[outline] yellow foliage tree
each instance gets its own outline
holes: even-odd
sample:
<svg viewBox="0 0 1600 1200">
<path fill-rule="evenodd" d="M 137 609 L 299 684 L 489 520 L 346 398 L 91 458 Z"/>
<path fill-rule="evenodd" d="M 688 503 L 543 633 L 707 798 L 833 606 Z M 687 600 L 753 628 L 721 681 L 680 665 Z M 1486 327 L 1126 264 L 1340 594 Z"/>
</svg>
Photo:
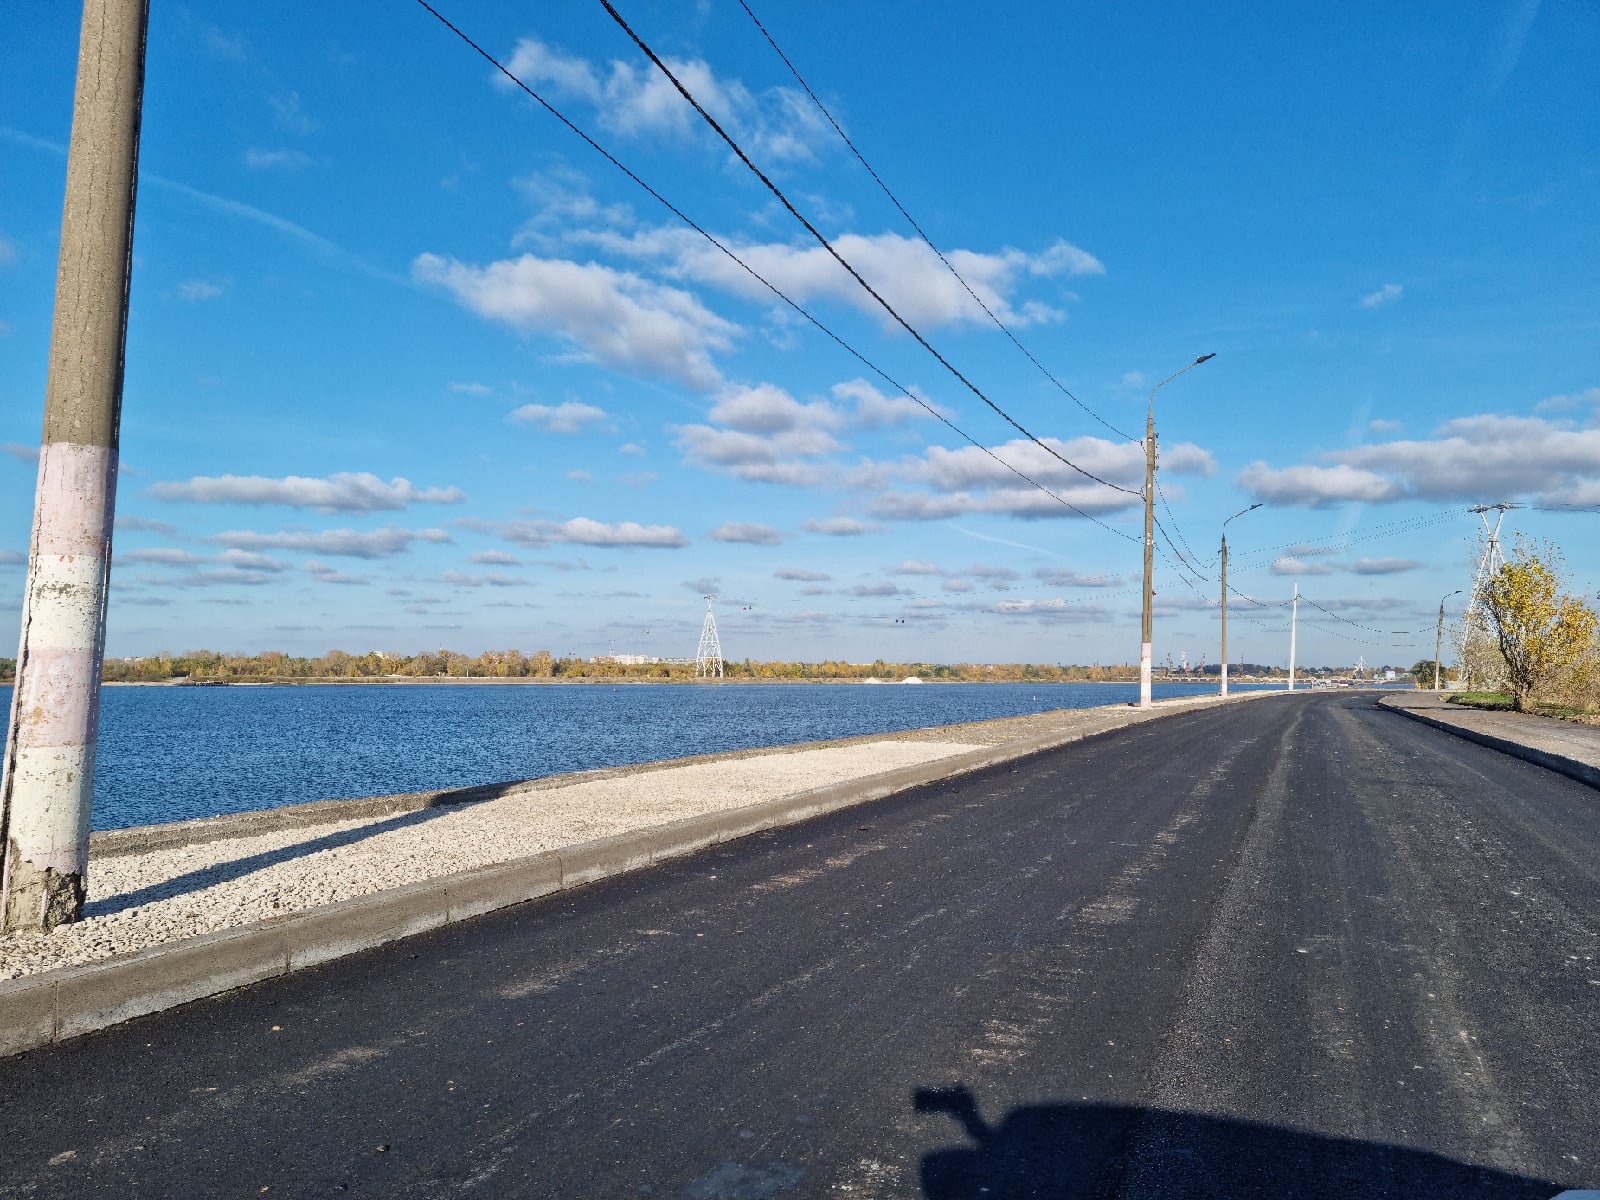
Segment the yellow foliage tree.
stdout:
<svg viewBox="0 0 1600 1200">
<path fill-rule="evenodd" d="M 1578 660 L 1587 651 L 1600 620 L 1581 598 L 1563 593 L 1564 562 L 1557 547 L 1549 543 L 1536 544 L 1519 539 L 1515 554 L 1488 581 L 1479 597 L 1492 625 L 1506 668 L 1507 681 L 1516 711 L 1525 711 L 1528 703 L 1542 687 Z"/>
</svg>

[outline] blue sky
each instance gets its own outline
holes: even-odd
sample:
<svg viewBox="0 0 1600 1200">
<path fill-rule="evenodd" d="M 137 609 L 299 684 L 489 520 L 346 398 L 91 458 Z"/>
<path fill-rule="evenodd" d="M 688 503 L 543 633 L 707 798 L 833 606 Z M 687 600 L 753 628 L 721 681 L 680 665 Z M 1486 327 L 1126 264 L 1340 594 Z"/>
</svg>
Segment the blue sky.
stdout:
<svg viewBox="0 0 1600 1200">
<path fill-rule="evenodd" d="M 1439 597 L 1470 585 L 1474 503 L 1524 502 L 1506 524 L 1560 543 L 1583 591 L 1600 582 L 1599 512 L 1600 489 L 1600 107 L 1594 103 L 1600 10 L 1580 0 L 1304 6 L 749 4 L 884 183 L 1043 371 L 979 308 L 864 170 L 736 0 L 626 5 L 621 11 L 802 213 L 964 378 L 1050 448 L 1032 445 L 890 318 L 727 150 L 596 2 L 531 7 L 484 0 L 440 10 L 641 178 L 854 349 L 858 359 L 780 301 L 413 4 L 206 9 L 156 0 L 150 37 L 108 651 L 528 649 L 692 655 L 709 591 L 730 657 L 1111 662 L 1137 661 L 1141 432 L 1149 387 L 1204 352 L 1218 355 L 1157 394 L 1162 463 L 1155 655 L 1217 661 L 1216 552 L 1222 520 L 1261 500 L 1230 527 L 1231 584 L 1274 604 L 1302 586 L 1300 662 L 1396 662 L 1430 656 Z M 18 610 L 31 513 L 77 43 L 76 6 L 19 3 L 0 16 L 0 615 Z M 1230 659 L 1287 661 L 1285 613 L 1230 604 Z"/>
</svg>

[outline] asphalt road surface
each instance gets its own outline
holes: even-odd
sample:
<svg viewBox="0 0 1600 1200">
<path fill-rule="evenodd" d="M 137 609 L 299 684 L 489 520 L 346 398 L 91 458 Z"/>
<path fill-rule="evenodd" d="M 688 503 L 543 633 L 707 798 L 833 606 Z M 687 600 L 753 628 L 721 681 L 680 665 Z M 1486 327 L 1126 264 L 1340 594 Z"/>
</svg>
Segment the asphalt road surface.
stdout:
<svg viewBox="0 0 1600 1200">
<path fill-rule="evenodd" d="M 1377 708 L 1370 694 L 1283 696 L 1182 715 L 543 901 L 0 1063 L 0 1197 L 371 1196 L 667 1197 L 700 1200 L 806 1197 L 1546 1197 L 1600 1180 L 1600 792 Z"/>
</svg>

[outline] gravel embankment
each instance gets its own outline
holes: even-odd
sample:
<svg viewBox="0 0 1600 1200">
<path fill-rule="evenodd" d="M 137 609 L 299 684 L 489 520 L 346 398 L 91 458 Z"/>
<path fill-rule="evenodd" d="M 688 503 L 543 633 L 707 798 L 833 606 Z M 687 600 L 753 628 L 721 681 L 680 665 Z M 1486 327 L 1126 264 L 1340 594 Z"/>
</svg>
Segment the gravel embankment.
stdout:
<svg viewBox="0 0 1600 1200">
<path fill-rule="evenodd" d="M 954 755 L 1008 738 L 1010 728 L 966 741 L 898 738 L 722 759 L 552 787 L 547 780 L 484 802 L 273 831 L 194 845 L 94 858 L 90 864 L 88 901 L 82 921 L 47 934 L 0 937 L 0 979 L 15 978 L 62 966 L 83 964 L 156 945 L 703 813 L 723 811 Z"/>
</svg>

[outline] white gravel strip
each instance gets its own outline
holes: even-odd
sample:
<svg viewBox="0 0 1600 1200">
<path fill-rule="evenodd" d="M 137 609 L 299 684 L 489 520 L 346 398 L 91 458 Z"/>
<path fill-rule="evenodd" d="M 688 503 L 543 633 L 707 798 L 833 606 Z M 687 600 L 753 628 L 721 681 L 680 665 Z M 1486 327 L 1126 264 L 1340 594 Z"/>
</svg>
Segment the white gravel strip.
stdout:
<svg viewBox="0 0 1600 1200">
<path fill-rule="evenodd" d="M 93 859 L 89 870 L 89 900 L 82 920 L 46 935 L 14 934 L 0 937 L 0 979 L 12 979 L 53 968 L 88 963 L 155 945 L 700 814 L 724 811 L 976 750 L 982 742 L 887 741 L 730 759 L 507 794 L 492 801 L 284 830 L 199 845 Z"/>
</svg>

